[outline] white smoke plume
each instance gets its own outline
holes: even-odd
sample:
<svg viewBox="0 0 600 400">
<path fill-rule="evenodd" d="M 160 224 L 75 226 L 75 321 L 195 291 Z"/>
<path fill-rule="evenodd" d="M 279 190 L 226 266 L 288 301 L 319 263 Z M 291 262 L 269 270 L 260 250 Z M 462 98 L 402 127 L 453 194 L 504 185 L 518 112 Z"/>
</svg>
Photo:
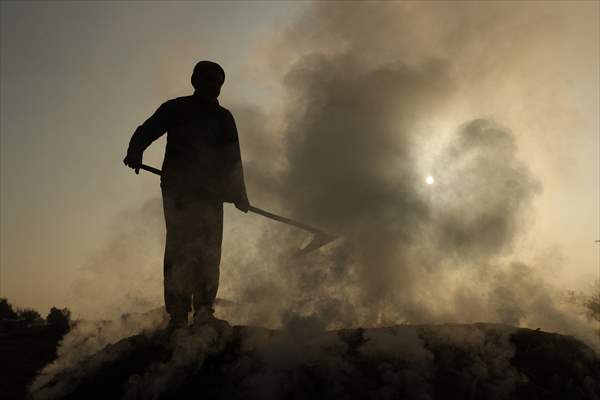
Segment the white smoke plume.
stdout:
<svg viewBox="0 0 600 400">
<path fill-rule="evenodd" d="M 534 216 L 535 200 L 543 195 L 544 180 L 529 167 L 540 155 L 520 149 L 519 143 L 532 150 L 526 139 L 534 122 L 569 110 L 569 103 L 547 103 L 551 93 L 565 89 L 555 78 L 569 68 L 569 44 L 578 40 L 591 49 L 587 26 L 593 13 L 561 3 L 449 2 L 314 2 L 303 17 L 257 49 L 264 78 L 281 84 L 270 107 L 235 103 L 231 107 L 239 126 L 250 200 L 256 204 L 300 219 L 341 236 L 340 240 L 304 258 L 291 260 L 289 256 L 307 237 L 291 228 L 250 216 L 231 215 L 228 209 L 219 297 L 233 301 L 235 306 L 218 309 L 218 314 L 234 323 L 279 327 L 287 313 L 318 316 L 327 329 L 412 323 L 497 321 L 579 335 L 593 345 L 593 327 L 573 305 L 563 300 L 564 288 L 556 288 L 544 278 L 546 258 L 537 264 L 521 258 L 520 249 Z M 91 263 L 87 277 L 78 282 L 77 298 L 104 315 L 152 308 L 161 304 L 162 225 L 160 203 L 154 201 L 123 217 L 115 229 L 118 233 L 106 252 Z M 547 132 L 557 147 L 566 140 L 550 128 Z M 560 54 L 553 63 L 540 64 L 550 54 Z M 562 119 L 556 122 L 561 128 L 577 122 Z M 433 185 L 424 184 L 428 173 L 436 179 Z"/>
</svg>

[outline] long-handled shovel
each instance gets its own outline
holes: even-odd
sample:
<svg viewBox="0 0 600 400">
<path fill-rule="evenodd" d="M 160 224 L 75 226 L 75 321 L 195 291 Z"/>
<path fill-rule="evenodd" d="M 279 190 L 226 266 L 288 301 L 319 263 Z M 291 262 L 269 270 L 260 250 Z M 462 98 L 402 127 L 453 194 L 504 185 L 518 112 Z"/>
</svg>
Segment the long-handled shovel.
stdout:
<svg viewBox="0 0 600 400">
<path fill-rule="evenodd" d="M 247 210 L 270 219 L 290 225 L 309 232 L 314 235 L 312 241 L 303 248 L 296 252 L 294 256 L 301 256 L 319 248 L 337 239 L 339 237 L 328 234 L 314 227 L 282 216 L 277 215 L 251 205 Z M 142 164 L 141 169 L 158 175 L 162 175 L 162 171 L 156 168 Z"/>
</svg>

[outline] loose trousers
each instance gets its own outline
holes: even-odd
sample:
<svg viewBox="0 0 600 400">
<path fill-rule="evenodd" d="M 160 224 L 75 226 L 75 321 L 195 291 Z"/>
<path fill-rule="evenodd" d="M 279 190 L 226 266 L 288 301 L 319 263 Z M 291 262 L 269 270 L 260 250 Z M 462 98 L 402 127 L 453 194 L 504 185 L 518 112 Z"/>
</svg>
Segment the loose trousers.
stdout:
<svg viewBox="0 0 600 400">
<path fill-rule="evenodd" d="M 166 242 L 164 262 L 164 293 L 166 309 L 170 315 L 176 314 L 181 315 L 190 311 L 193 304 L 195 310 L 203 309 L 213 311 L 212 307 L 217 293 L 219 281 L 219 269 L 223 231 L 223 202 L 210 199 L 196 199 L 184 201 L 177 197 L 172 197 L 163 192 L 163 205 L 166 227 Z"/>
</svg>

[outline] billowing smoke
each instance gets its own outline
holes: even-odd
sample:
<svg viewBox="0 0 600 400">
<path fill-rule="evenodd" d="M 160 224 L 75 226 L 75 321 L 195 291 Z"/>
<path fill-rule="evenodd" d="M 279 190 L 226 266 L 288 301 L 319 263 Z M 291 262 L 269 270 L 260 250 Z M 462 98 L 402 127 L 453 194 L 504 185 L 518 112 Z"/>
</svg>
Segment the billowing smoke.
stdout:
<svg viewBox="0 0 600 400">
<path fill-rule="evenodd" d="M 219 297 L 232 301 L 217 307 L 217 314 L 235 324 L 258 325 L 301 332 L 311 327 L 305 322 L 289 330 L 290 321 L 317 321 L 318 329 L 383 326 L 403 323 L 498 322 L 577 335 L 591 345 L 598 344 L 585 313 L 543 277 L 547 264 L 554 264 L 553 254 L 535 256 L 536 263 L 521 258 L 521 251 L 544 180 L 533 174 L 529 161 L 537 156 L 517 147 L 534 120 L 555 110 L 544 104 L 554 89 L 548 74 L 528 58 L 535 49 L 542 60 L 574 32 L 562 16 L 564 4 L 539 2 L 516 5 L 512 3 L 388 2 L 315 2 L 306 14 L 262 48 L 269 80 L 281 80 L 271 107 L 236 103 L 231 106 L 239 127 L 248 189 L 251 201 L 257 206 L 297 218 L 341 237 L 336 242 L 299 259 L 290 255 L 309 239 L 302 231 L 253 216 L 227 213 Z M 94 293 L 96 308 L 109 307 L 118 313 L 161 305 L 161 205 L 153 200 L 140 212 L 131 212 L 119 221 L 118 237 L 88 268 L 89 277 L 78 283 L 80 299 Z M 92 334 L 94 348 L 73 346 L 89 335 L 82 326 L 67 336 L 61 359 L 38 380 L 38 388 L 58 370 L 71 366 L 103 345 L 135 332 L 131 327 L 106 334 Z M 283 341 L 277 357 L 294 357 L 294 348 Z M 534 97 L 519 88 L 531 79 L 540 92 Z M 510 358 L 512 347 L 504 342 L 502 361 Z M 139 383 L 141 388 L 154 377 L 151 370 Z M 273 371 L 264 371 L 265 391 Z M 168 367 L 153 372 L 171 377 Z M 416 357 L 427 365 L 429 352 Z M 429 366 L 416 375 L 427 376 Z M 395 350 L 373 348 L 373 352 Z M 426 184 L 428 174 L 434 183 Z"/>
<path fill-rule="evenodd" d="M 289 257 L 307 238 L 302 232 L 252 216 L 228 215 L 219 295 L 236 303 L 217 312 L 233 322 L 277 327 L 287 313 L 318 316 L 328 328 L 445 321 L 468 322 L 489 320 L 588 334 L 584 318 L 562 304 L 559 290 L 551 288 L 539 273 L 545 268 L 519 259 L 518 246 L 533 217 L 531 213 L 536 196 L 542 193 L 542 181 L 530 171 L 528 160 L 517 146 L 517 138 L 528 135 L 524 122 L 513 130 L 512 124 L 526 117 L 514 117 L 513 104 L 529 100 L 532 114 L 541 109 L 538 101 L 513 88 L 537 71 L 539 83 L 548 76 L 526 61 L 535 48 L 542 53 L 561 43 L 561 34 L 571 32 L 560 5 L 522 5 L 427 2 L 340 3 L 324 2 L 312 4 L 305 15 L 260 50 L 268 61 L 269 80 L 281 80 L 271 108 L 238 104 L 231 107 L 239 126 L 250 198 L 256 205 L 298 218 L 340 236 L 339 241 L 301 259 Z M 128 228 L 95 265 L 81 298 L 93 287 L 114 293 L 105 283 L 113 280 L 130 301 L 120 312 L 141 304 L 152 307 L 161 302 L 161 243 L 153 237 L 144 246 L 144 236 Z M 124 217 L 125 226 L 138 226 L 143 216 Z M 152 222 L 161 221 L 160 207 L 153 205 Z M 146 228 L 163 234 L 157 222 Z M 435 179 L 432 185 L 424 183 L 428 173 Z M 133 241 L 142 245 L 132 248 L 126 245 Z M 136 275 L 142 265 L 146 274 Z"/>
<path fill-rule="evenodd" d="M 283 147 L 279 173 L 267 188 L 250 179 L 250 194 L 276 193 L 280 209 L 340 236 L 341 240 L 301 260 L 287 257 L 301 238 L 283 227 L 272 227 L 258 241 L 255 255 L 227 260 L 244 279 L 222 282 L 241 305 L 248 305 L 243 321 L 277 325 L 278 316 L 288 311 L 321 316 L 329 327 L 367 326 L 405 322 L 473 321 L 490 320 L 520 324 L 536 323 L 543 327 L 590 335 L 583 317 L 561 303 L 561 292 L 547 284 L 540 274 L 545 265 L 530 266 L 518 258 L 517 249 L 533 218 L 531 212 L 536 196 L 542 193 L 542 185 L 518 151 L 516 133 L 496 118 L 479 116 L 490 108 L 473 106 L 467 113 L 455 104 L 465 103 L 464 97 L 487 95 L 489 104 L 503 105 L 507 100 L 492 98 L 502 92 L 501 84 L 492 91 L 488 80 L 500 77 L 497 70 L 514 68 L 520 62 L 501 58 L 495 51 L 518 34 L 508 30 L 526 14 L 541 18 L 526 29 L 532 35 L 528 42 L 515 42 L 511 50 L 519 54 L 541 43 L 550 25 L 559 30 L 563 24 L 553 10 L 527 6 L 517 11 L 496 3 L 485 7 L 438 3 L 337 4 L 329 2 L 314 4 L 303 19 L 289 29 L 270 54 L 278 66 L 286 65 L 282 80 L 283 107 L 278 107 L 281 133 L 264 132 L 264 125 L 239 123 L 249 143 L 256 137 L 271 137 Z M 273 166 L 254 161 L 247 170 L 248 177 L 265 175 Z M 427 173 L 435 177 L 432 186 L 425 183 Z M 542 297 L 534 303 L 527 290 Z M 447 20 L 441 25 L 441 13 L 448 12 Z M 498 115 L 504 115 L 506 107 L 499 107 Z M 484 51 L 483 44 L 496 50 Z M 507 277 L 517 280 L 512 286 Z"/>
</svg>

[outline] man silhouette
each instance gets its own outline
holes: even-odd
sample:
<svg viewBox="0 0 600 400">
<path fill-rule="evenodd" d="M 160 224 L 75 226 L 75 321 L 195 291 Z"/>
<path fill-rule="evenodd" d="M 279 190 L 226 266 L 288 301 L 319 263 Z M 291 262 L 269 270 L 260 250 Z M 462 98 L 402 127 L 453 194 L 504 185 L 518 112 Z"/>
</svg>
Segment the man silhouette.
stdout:
<svg viewBox="0 0 600 400">
<path fill-rule="evenodd" d="M 208 61 L 201 61 L 195 67 L 190 81 L 195 90 L 193 95 L 172 99 L 162 104 L 155 113 L 136 129 L 130 141 L 124 163 L 138 173 L 142 163 L 143 152 L 153 141 L 168 131 L 165 156 L 162 168 L 161 186 L 166 227 L 166 244 L 164 262 L 164 292 L 166 309 L 170 316 L 170 327 L 185 327 L 192 304 L 194 309 L 194 325 L 201 325 L 215 320 L 213 306 L 218 287 L 223 223 L 223 202 L 232 202 L 243 212 L 247 212 L 249 207 L 244 180 L 237 129 L 232 114 L 220 105 L 217 99 L 226 74 L 218 64 Z"/>
</svg>

